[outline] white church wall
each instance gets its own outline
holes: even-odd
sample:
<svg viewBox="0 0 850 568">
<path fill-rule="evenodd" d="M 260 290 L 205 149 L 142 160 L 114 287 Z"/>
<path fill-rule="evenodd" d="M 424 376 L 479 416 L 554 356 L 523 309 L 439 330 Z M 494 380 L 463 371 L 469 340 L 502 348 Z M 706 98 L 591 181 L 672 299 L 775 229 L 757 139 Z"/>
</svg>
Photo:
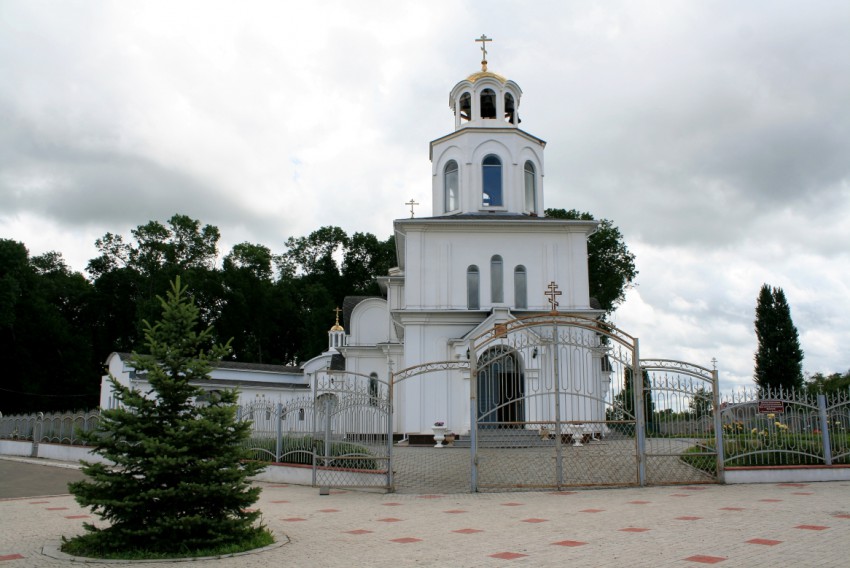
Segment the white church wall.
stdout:
<svg viewBox="0 0 850 568">
<path fill-rule="evenodd" d="M 406 237 L 407 255 L 407 283 L 405 287 L 405 308 L 412 309 L 467 310 L 467 270 L 472 265 L 478 266 L 480 310 L 487 310 L 496 306 L 515 307 L 514 269 L 518 266 L 525 266 L 527 276 L 527 301 L 529 310 L 546 311 L 551 308 L 543 294 L 550 281 L 558 283 L 563 295 L 559 298 L 560 310 L 589 310 L 589 289 L 587 281 L 586 243 L 584 233 L 566 233 L 555 230 L 533 232 L 525 228 L 512 231 L 509 238 L 504 238 L 506 227 L 468 224 L 456 229 L 433 232 L 428 229 L 409 229 Z M 490 262 L 493 255 L 501 255 L 503 263 L 502 287 L 504 301 L 492 303 Z"/>
<path fill-rule="evenodd" d="M 390 341 L 390 320 L 387 301 L 380 298 L 371 298 L 362 301 L 355 307 L 351 314 L 349 336 L 349 345 L 374 345 Z"/>
</svg>

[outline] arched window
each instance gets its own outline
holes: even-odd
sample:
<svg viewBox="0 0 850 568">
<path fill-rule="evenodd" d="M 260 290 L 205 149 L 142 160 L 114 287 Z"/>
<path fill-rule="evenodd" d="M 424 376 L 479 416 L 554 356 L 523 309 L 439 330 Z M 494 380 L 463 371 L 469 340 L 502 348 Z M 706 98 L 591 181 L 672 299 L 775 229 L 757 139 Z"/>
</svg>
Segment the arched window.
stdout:
<svg viewBox="0 0 850 568">
<path fill-rule="evenodd" d="M 514 291 L 515 295 L 514 302 L 516 309 L 527 309 L 527 275 L 526 268 L 522 265 L 515 266 L 514 277 Z"/>
<path fill-rule="evenodd" d="M 467 91 L 461 95 L 459 109 L 460 113 L 460 117 L 463 122 L 470 121 L 471 119 L 471 96 Z"/>
<path fill-rule="evenodd" d="M 526 161 L 524 168 L 524 184 L 525 210 L 532 213 L 537 212 L 536 193 L 536 177 L 534 164 L 530 161 Z"/>
<path fill-rule="evenodd" d="M 446 165 L 444 171 L 444 190 L 445 212 L 450 212 L 458 209 L 458 191 L 459 173 L 457 161 L 451 160 Z"/>
<path fill-rule="evenodd" d="M 496 119 L 496 93 L 491 89 L 484 89 L 481 93 L 480 98 L 481 108 L 480 106 L 481 118 L 486 119 Z"/>
<path fill-rule="evenodd" d="M 503 261 L 501 255 L 495 255 L 491 257 L 491 299 L 492 303 L 501 303 L 504 301 L 503 286 Z"/>
<path fill-rule="evenodd" d="M 369 390 L 369 404 L 372 406 L 377 406 L 378 404 L 379 388 L 378 377 L 377 373 L 370 373 L 369 384 L 368 388 Z"/>
<path fill-rule="evenodd" d="M 476 310 L 480 309 L 479 294 L 479 285 L 480 279 L 479 270 L 476 265 L 470 265 L 467 270 L 467 305 L 469 310 Z"/>
<path fill-rule="evenodd" d="M 511 124 L 516 124 L 515 117 L 515 107 L 514 100 L 513 96 L 509 93 L 505 93 L 504 100 L 505 107 L 504 109 L 505 117 L 505 121 Z"/>
<path fill-rule="evenodd" d="M 483 159 L 482 166 L 482 178 L 483 182 L 482 197 L 483 206 L 502 206 L 502 164 L 500 159 L 495 155 L 490 154 Z"/>
</svg>

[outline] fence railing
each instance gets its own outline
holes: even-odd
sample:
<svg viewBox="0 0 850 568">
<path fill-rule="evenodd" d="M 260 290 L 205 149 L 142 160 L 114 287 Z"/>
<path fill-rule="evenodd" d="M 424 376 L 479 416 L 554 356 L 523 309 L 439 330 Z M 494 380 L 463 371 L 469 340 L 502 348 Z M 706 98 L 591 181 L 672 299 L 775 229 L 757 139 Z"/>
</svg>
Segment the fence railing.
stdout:
<svg viewBox="0 0 850 568">
<path fill-rule="evenodd" d="M 100 416 L 100 410 L 75 412 L 40 413 L 5 416 L 0 417 L 0 439 L 5 439 L 31 441 L 35 443 L 53 443 L 73 445 L 86 445 L 81 433 L 93 430 L 97 427 Z"/>
<path fill-rule="evenodd" d="M 825 394 L 811 394 L 778 390 L 774 391 L 753 389 L 740 391 L 727 397 L 721 397 L 721 423 L 726 467 L 749 466 L 836 465 L 850 463 L 850 391 Z"/>
</svg>

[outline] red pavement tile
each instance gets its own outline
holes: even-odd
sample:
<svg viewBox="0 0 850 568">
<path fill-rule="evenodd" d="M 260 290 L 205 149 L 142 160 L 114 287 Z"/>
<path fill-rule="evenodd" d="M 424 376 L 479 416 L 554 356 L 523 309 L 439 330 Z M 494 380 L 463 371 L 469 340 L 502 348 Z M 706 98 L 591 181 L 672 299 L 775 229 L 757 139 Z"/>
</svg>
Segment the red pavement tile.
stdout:
<svg viewBox="0 0 850 568">
<path fill-rule="evenodd" d="M 524 503 L 514 502 L 506 502 L 508 503 L 503 503 L 500 505 L 505 506 L 522 506 L 523 504 Z"/>
<path fill-rule="evenodd" d="M 466 528 L 464 529 L 453 530 L 452 532 L 462 534 L 472 534 L 481 532 L 485 532 L 484 531 L 480 529 Z"/>
<path fill-rule="evenodd" d="M 49 501 L 32 501 L 34 502 L 29 502 L 29 504 L 45 504 L 51 502 Z"/>
<path fill-rule="evenodd" d="M 551 543 L 553 545 L 569 547 L 575 547 L 582 546 L 588 544 L 587 542 L 567 540 Z"/>
<path fill-rule="evenodd" d="M 746 543 L 770 546 L 781 544 L 783 541 L 756 538 L 745 541 Z"/>
<path fill-rule="evenodd" d="M 330 490 L 329 493 L 331 495 L 347 494 L 347 491 L 339 490 Z"/>
<path fill-rule="evenodd" d="M 809 484 L 801 483 L 781 483 L 776 485 L 779 487 L 792 487 L 794 488 L 805 487 Z"/>
<path fill-rule="evenodd" d="M 764 499 L 759 499 L 760 502 L 782 502 L 782 499 L 773 499 L 768 498 Z"/>
<path fill-rule="evenodd" d="M 644 528 L 634 528 L 631 527 L 627 528 L 619 529 L 620 532 L 631 532 L 640 533 L 649 531 L 652 529 Z"/>
<path fill-rule="evenodd" d="M 338 509 L 328 508 L 330 509 L 324 509 L 318 510 L 318 512 L 327 513 L 331 513 L 340 512 L 340 510 Z"/>
<path fill-rule="evenodd" d="M 635 501 L 629 501 L 628 504 L 648 504 L 651 502 L 649 501 L 645 501 L 637 500 Z"/>
<path fill-rule="evenodd" d="M 489 557 L 501 559 L 510 560 L 526 557 L 528 555 L 517 553 L 507 552 L 500 553 L 489 555 Z"/>
<path fill-rule="evenodd" d="M 719 509 L 721 510 L 732 511 L 742 511 L 746 509 L 739 507 L 723 507 Z"/>
<path fill-rule="evenodd" d="M 718 557 L 703 555 L 696 555 L 694 556 L 688 557 L 682 560 L 693 562 L 709 564 L 713 564 L 721 562 L 727 559 L 723 557 Z"/>
<path fill-rule="evenodd" d="M 386 503 L 382 503 L 383 506 L 401 506 L 404 504 L 397 502 L 390 502 Z"/>
<path fill-rule="evenodd" d="M 304 521 L 308 520 L 304 518 L 294 517 L 292 518 L 286 518 L 280 519 L 287 522 L 295 522 Z"/>
<path fill-rule="evenodd" d="M 693 521 L 702 519 L 702 517 L 692 516 L 680 516 L 682 517 L 677 517 L 675 518 L 676 520 Z"/>
<path fill-rule="evenodd" d="M 452 514 L 459 514 L 468 512 L 465 510 L 454 509 L 452 510 L 447 510 L 442 512 Z"/>
<path fill-rule="evenodd" d="M 836 515 L 832 515 L 836 518 L 850 519 L 850 514 L 834 514 Z"/>
<path fill-rule="evenodd" d="M 67 507 L 53 507 L 49 508 L 46 508 L 46 510 L 51 511 L 55 511 L 66 510 L 70 509 Z"/>
<path fill-rule="evenodd" d="M 403 519 L 395 518 L 389 517 L 391 518 L 387 518 L 377 519 L 377 521 L 382 522 L 399 522 L 403 521 Z"/>
<path fill-rule="evenodd" d="M 6 555 L 0 556 L 0 561 L 4 561 L 22 559 L 25 557 L 19 554 L 9 554 L 11 555 Z"/>
<path fill-rule="evenodd" d="M 412 537 L 402 537 L 404 538 L 391 539 L 391 542 L 400 543 L 408 543 L 421 542 L 423 539 L 416 538 Z"/>
<path fill-rule="evenodd" d="M 70 516 L 65 516 L 66 519 L 79 519 L 88 518 L 91 516 L 89 515 L 72 515 Z"/>
<path fill-rule="evenodd" d="M 806 530 L 812 530 L 817 531 L 826 530 L 830 528 L 831 527 L 826 526 L 812 525 L 798 525 L 800 526 L 795 526 L 794 528 Z"/>
<path fill-rule="evenodd" d="M 520 522 L 533 523 L 539 523 L 548 522 L 548 519 L 536 518 L 530 518 L 528 519 L 524 519 Z"/>
<path fill-rule="evenodd" d="M 343 532 L 356 535 L 369 534 L 373 532 L 373 531 L 362 529 L 355 529 L 357 530 L 343 531 Z"/>
<path fill-rule="evenodd" d="M 287 500 L 273 500 L 275 501 L 271 501 L 271 503 L 278 504 L 287 503 L 291 502 Z"/>
<path fill-rule="evenodd" d="M 578 512 L 587 513 L 595 513 L 602 512 L 605 510 L 601 509 L 584 509 L 586 510 L 581 510 Z"/>
</svg>

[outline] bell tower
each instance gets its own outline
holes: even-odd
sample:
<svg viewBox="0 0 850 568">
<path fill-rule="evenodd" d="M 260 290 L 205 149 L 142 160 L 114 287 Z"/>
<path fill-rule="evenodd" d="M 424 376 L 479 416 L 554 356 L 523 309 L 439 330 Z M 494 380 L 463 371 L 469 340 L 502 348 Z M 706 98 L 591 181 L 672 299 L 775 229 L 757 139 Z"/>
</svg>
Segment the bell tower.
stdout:
<svg viewBox="0 0 850 568">
<path fill-rule="evenodd" d="M 431 142 L 430 155 L 432 166 L 432 198 L 433 216 L 454 216 L 464 214 L 498 215 L 503 214 L 543 216 L 543 151 L 546 143 L 520 129 L 519 109 L 522 90 L 515 82 L 488 70 L 486 44 L 492 40 L 483 35 L 475 42 L 481 42 L 482 54 L 481 69 L 455 85 L 449 96 L 449 106 L 454 114 L 454 132 Z"/>
</svg>

